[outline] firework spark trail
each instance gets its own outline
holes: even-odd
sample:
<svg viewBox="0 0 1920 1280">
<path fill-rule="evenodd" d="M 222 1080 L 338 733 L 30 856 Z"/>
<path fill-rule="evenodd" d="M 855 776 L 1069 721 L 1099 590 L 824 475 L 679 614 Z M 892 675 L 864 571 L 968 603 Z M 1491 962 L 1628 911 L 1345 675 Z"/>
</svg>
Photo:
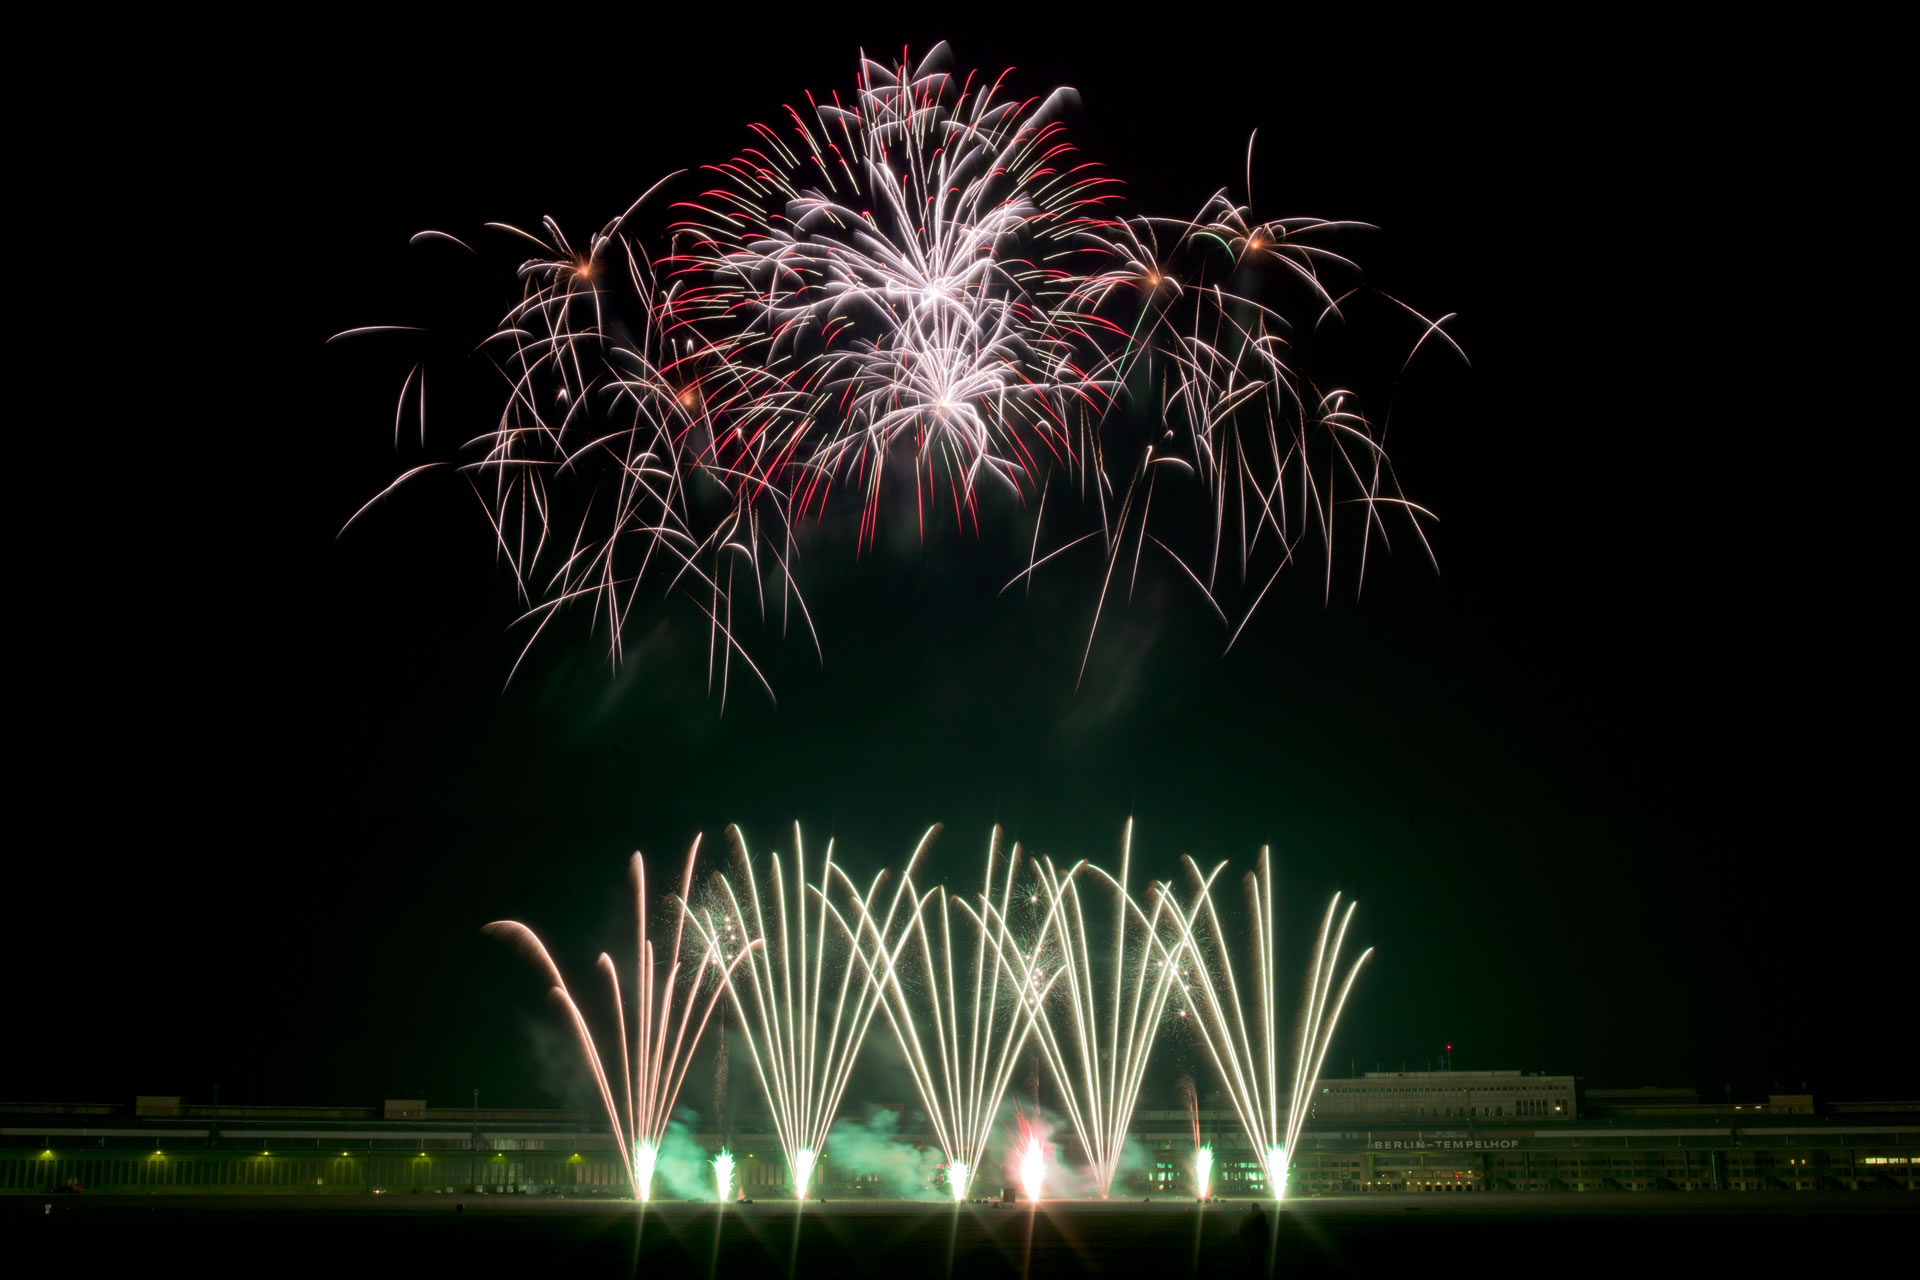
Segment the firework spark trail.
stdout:
<svg viewBox="0 0 1920 1280">
<path fill-rule="evenodd" d="M 728 1203 L 732 1196 L 735 1172 L 735 1157 L 724 1146 L 711 1162 L 715 1177 L 717 1201 L 722 1204 Z"/>
<path fill-rule="evenodd" d="M 1200 1097 L 1196 1082 L 1190 1074 L 1182 1074 L 1177 1083 L 1177 1090 L 1188 1115 L 1194 1150 L 1194 1173 L 1197 1199 L 1204 1200 L 1209 1198 L 1213 1156 L 1211 1146 L 1204 1141 L 1200 1109 Z M 1186 1011 L 1182 1009 L 1180 1013 L 1184 1016 Z"/>
<path fill-rule="evenodd" d="M 1192 1138 L 1195 1148 L 1199 1148 L 1203 1144 L 1200 1110 L 1200 1100 L 1196 1082 L 1190 1074 L 1183 1074 L 1176 1083 L 1176 1090 L 1184 1108 L 1187 1110 Z"/>
<path fill-rule="evenodd" d="M 995 910 L 996 952 L 1023 992 L 1041 1054 L 1062 1096 L 1063 1109 L 1089 1161 L 1094 1182 L 1103 1199 L 1108 1196 L 1124 1150 L 1145 1071 L 1177 971 L 1158 932 L 1177 928 L 1171 898 L 1155 886 L 1153 910 L 1149 915 L 1127 891 L 1131 859 L 1132 820 L 1125 831 L 1120 875 L 1116 877 L 1082 860 L 1061 876 L 1046 857 L 1038 862 L 1046 915 L 1036 945 L 1024 951 L 1014 945 L 1004 913 Z M 1112 981 L 1106 985 L 1104 1019 L 1078 884 L 1082 871 L 1103 879 L 1115 898 Z M 1047 999 L 1053 983 L 1061 977 L 1061 999 Z"/>
<path fill-rule="evenodd" d="M 736 935 L 751 940 L 745 974 L 751 1002 L 741 996 L 741 981 L 728 969 L 725 985 L 742 1025 L 747 1048 L 789 1166 L 796 1197 L 803 1200 L 872 1017 L 881 1004 L 879 983 L 871 972 L 857 983 L 849 956 L 827 950 L 829 918 L 845 922 L 829 898 L 835 875 L 830 840 L 817 887 L 806 882 L 804 844 L 796 823 L 792 921 L 781 857 L 772 855 L 771 894 L 763 897 L 739 828 L 727 828 L 736 867 L 735 877 L 717 880 L 722 916 L 695 907 L 682 895 L 683 910 L 708 949 L 718 953 L 724 938 Z M 861 894 L 853 893 L 852 913 L 863 917 L 879 893 L 884 872 Z M 824 1045 L 820 1035 L 830 967 L 839 977 Z M 891 927 L 892 910 L 881 928 Z"/>
<path fill-rule="evenodd" d="M 663 978 L 657 978 L 655 956 L 646 932 L 647 906 L 644 859 L 636 852 L 631 861 L 637 921 L 636 1007 L 629 1052 L 629 1031 L 617 968 L 609 956 L 602 952 L 597 965 L 607 973 L 612 990 L 620 1051 L 620 1087 L 618 1095 L 585 1019 L 546 947 L 529 927 L 517 921 L 495 921 L 483 930 L 519 943 L 542 963 L 554 983 L 553 992 L 569 1013 L 607 1113 L 617 1149 L 630 1155 L 627 1170 L 636 1200 L 650 1199 L 651 1181 L 660 1146 L 695 1049 L 734 967 L 759 943 L 745 945 L 728 960 L 723 949 L 710 943 L 702 948 L 698 965 L 683 977 L 682 945 L 686 915 L 678 912 L 671 960 Z M 691 885 L 701 840 L 696 837 L 687 857 L 681 892 L 682 900 Z M 698 997 L 711 969 L 720 979 L 702 1002 Z M 677 1030 L 673 1025 L 676 1001 L 682 1004 Z"/>
<path fill-rule="evenodd" d="M 671 174 L 580 245 L 548 218 L 535 231 L 489 222 L 519 248 L 521 294 L 481 347 L 504 381 L 499 420 L 464 443 L 458 461 L 525 602 L 526 652 L 564 608 L 583 605 L 616 667 L 643 582 L 692 599 L 709 631 L 709 679 L 725 701 L 736 662 L 773 692 L 736 632 L 750 615 L 765 621 L 768 578 L 776 583 L 783 636 L 794 607 L 823 653 L 798 577 L 801 526 L 842 489 L 858 506 L 858 546 L 873 546 L 883 509 L 909 492 L 922 538 L 931 513 L 979 531 L 984 487 L 1009 494 L 1008 511 L 1041 497 L 1056 466 L 1098 510 L 1097 528 L 1044 529 L 1063 501 L 1037 503 L 1026 583 L 1039 566 L 1097 537 L 1106 574 L 1087 634 L 1090 651 L 1122 560 L 1130 594 L 1148 543 L 1177 566 L 1237 639 L 1283 569 L 1319 545 L 1331 596 L 1336 513 L 1357 507 L 1359 580 L 1390 519 L 1406 521 L 1430 558 L 1425 510 L 1402 497 L 1378 427 L 1349 391 L 1313 377 L 1297 339 L 1347 315 L 1359 268 L 1323 241 L 1362 224 L 1307 218 L 1261 220 L 1222 190 L 1186 219 L 1134 213 L 1120 206 L 1119 180 L 1077 154 L 1061 120 L 1071 89 L 1023 100 L 975 73 L 951 74 L 944 43 L 919 62 L 861 60 L 854 95 L 809 96 L 776 126 L 753 123 L 750 143 L 656 202 Z M 1163 483 L 1192 486 L 1209 509 L 1205 533 L 1148 525 L 1183 506 L 1155 498 Z M 395 413 L 395 433 L 411 405 L 425 438 L 426 360 L 409 360 Z M 1419 328 L 1406 360 L 1435 337 L 1458 350 L 1444 325 L 1389 297 Z M 1227 575 L 1253 596 L 1235 625 L 1219 599 Z M 344 332 L 418 342 L 419 326 L 373 325 Z M 474 251 L 445 232 L 421 232 L 422 252 Z M 432 462 L 410 470 L 348 520 L 353 521 Z M 665 226 L 639 227 L 642 206 Z"/>
<path fill-rule="evenodd" d="M 1351 987 L 1372 950 L 1363 951 L 1334 991 L 1340 951 L 1356 903 L 1339 912 L 1340 894 L 1330 902 L 1320 930 L 1293 1047 L 1291 1084 L 1282 1094 L 1283 1058 L 1276 978 L 1277 919 L 1274 911 L 1269 850 L 1263 847 L 1256 871 L 1246 876 L 1256 964 L 1257 1026 L 1251 1035 L 1232 965 L 1227 962 L 1210 887 L 1225 864 L 1205 876 L 1190 856 L 1182 857 L 1196 886 L 1193 907 L 1183 915 L 1176 912 L 1180 932 L 1173 948 L 1160 950 L 1170 967 L 1190 958 L 1194 974 L 1177 985 L 1252 1146 L 1258 1152 L 1276 1200 L 1284 1196 L 1286 1179 L 1324 1059 Z"/>
<path fill-rule="evenodd" d="M 897 939 L 870 913 L 862 913 L 856 928 L 841 924 L 856 941 L 856 958 L 880 988 L 881 1007 L 893 1029 L 936 1138 L 946 1157 L 953 1196 L 964 1200 L 974 1171 L 980 1170 L 998 1111 L 1033 1026 L 1010 968 L 988 962 L 989 951 L 998 949 L 988 932 L 1007 915 L 1021 854 L 1017 843 L 1000 872 L 1002 831 L 995 825 L 990 840 L 978 914 L 962 900 L 953 899 L 974 926 L 970 982 L 964 987 L 968 1018 L 962 1023 L 962 986 L 956 977 L 949 899 L 942 888 L 918 896 L 910 868 L 888 916 L 897 920 L 901 898 L 913 904 Z M 916 863 L 940 828 L 936 825 L 924 836 L 910 866 Z M 926 918 L 937 913 L 938 941 Z M 999 873 L 998 908 L 993 904 Z"/>
</svg>

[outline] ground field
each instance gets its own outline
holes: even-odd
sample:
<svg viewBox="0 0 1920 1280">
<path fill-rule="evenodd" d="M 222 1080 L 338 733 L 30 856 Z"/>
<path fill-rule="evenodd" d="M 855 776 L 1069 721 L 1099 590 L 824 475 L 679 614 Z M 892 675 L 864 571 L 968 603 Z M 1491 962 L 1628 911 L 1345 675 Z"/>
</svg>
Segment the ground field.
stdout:
<svg viewBox="0 0 1920 1280">
<path fill-rule="evenodd" d="M 542 1197 L 432 1196 L 346 1198 L 10 1196 L 0 1200 L 0 1254 L 22 1278 L 56 1273 L 12 1267 L 31 1260 L 70 1275 L 104 1274 L 100 1267 L 187 1268 L 194 1275 L 543 1275 L 561 1267 L 567 1277 L 656 1275 L 697 1280 L 847 1280 L 864 1275 L 919 1280 L 1099 1274 L 1162 1277 L 1328 1274 L 1538 1276 L 1585 1275 L 1613 1269 L 1762 1267 L 1782 1278 L 1840 1268 L 1904 1273 L 1920 1237 L 1920 1196 L 1784 1194 L 1336 1196 L 1292 1202 L 1250 1226 L 1250 1203 L 1049 1202 L 1038 1205 L 765 1202 L 725 1208 L 672 1202 L 648 1206 Z"/>
</svg>

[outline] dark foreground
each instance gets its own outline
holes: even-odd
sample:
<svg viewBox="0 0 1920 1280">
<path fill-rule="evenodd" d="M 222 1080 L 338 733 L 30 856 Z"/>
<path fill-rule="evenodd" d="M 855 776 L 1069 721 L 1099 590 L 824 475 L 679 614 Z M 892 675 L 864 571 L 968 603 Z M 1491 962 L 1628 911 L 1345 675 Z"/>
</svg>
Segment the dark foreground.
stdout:
<svg viewBox="0 0 1920 1280">
<path fill-rule="evenodd" d="M 474 1275 L 659 1276 L 753 1280 L 1050 1276 L 1080 1274 L 1234 1277 L 1273 1274 L 1370 1273 L 1386 1276 L 1590 1274 L 1595 1266 L 1664 1273 L 1674 1266 L 1761 1267 L 1781 1278 L 1913 1254 L 1920 1196 L 1786 1194 L 1533 1196 L 1329 1198 L 1290 1203 L 1250 1230 L 1248 1203 L 1050 1203 L 1038 1207 L 844 1202 L 716 1207 L 667 1202 L 641 1210 L 629 1204 L 508 1197 L 259 1198 L 9 1197 L 0 1200 L 0 1253 L 17 1276 L 52 1274 L 13 1266 L 31 1260 L 80 1276 L 133 1265 L 183 1274 Z"/>
</svg>

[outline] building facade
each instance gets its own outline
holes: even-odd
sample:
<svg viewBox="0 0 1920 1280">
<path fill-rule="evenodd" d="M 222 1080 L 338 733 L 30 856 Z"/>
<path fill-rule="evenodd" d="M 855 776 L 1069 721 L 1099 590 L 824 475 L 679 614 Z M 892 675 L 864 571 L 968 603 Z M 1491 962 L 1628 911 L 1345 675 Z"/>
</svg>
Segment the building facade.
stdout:
<svg viewBox="0 0 1920 1280">
<path fill-rule="evenodd" d="M 1570 1120 L 1577 1117 L 1577 1082 L 1575 1077 L 1525 1074 L 1519 1071 L 1443 1072 L 1373 1072 L 1357 1078 L 1322 1080 L 1312 1101 L 1311 1122 L 1333 1125 L 1352 1120 L 1441 1121 L 1456 1123 L 1472 1120 Z"/>
<path fill-rule="evenodd" d="M 1291 1169 L 1288 1194 L 1920 1190 L 1920 1103 L 1816 1104 L 1803 1094 L 1734 1106 L 1705 1104 L 1691 1094 L 1621 1099 L 1577 1092 L 1573 1078 L 1499 1073 L 1386 1073 L 1322 1083 Z M 0 1104 L 0 1193 L 40 1193 L 73 1187 L 107 1193 L 501 1194 L 630 1195 L 623 1155 L 594 1115 L 565 1111 L 430 1108 L 421 1100 L 391 1100 L 377 1108 L 195 1106 L 174 1098 L 143 1098 L 129 1104 L 58 1105 Z M 1212 1194 L 1229 1198 L 1271 1197 L 1264 1169 L 1233 1110 L 1211 1105 L 1200 1110 L 1139 1110 L 1115 1195 L 1193 1196 L 1195 1133 L 1213 1150 Z M 786 1164 L 773 1134 L 687 1134 L 704 1155 L 726 1146 L 736 1155 L 736 1185 L 746 1196 L 789 1195 Z M 839 1166 L 829 1149 L 814 1178 L 815 1194 L 828 1197 L 899 1194 L 871 1174 Z M 1071 1140 L 1056 1133 L 1050 1164 L 1071 1170 L 1085 1162 Z M 1015 1179 L 989 1166 L 974 1181 L 975 1195 L 996 1196 Z M 931 1136 L 901 1133 L 897 1140 L 935 1152 Z M 682 1198 L 656 1180 L 655 1198 Z"/>
</svg>

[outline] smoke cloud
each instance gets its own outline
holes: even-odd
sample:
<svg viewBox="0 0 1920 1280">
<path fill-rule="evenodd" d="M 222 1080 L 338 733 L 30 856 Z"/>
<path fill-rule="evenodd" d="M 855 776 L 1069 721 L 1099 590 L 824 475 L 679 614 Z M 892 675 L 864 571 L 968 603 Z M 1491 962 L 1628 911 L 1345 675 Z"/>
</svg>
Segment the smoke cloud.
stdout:
<svg viewBox="0 0 1920 1280">
<path fill-rule="evenodd" d="M 1094 1199 L 1101 1195 L 1092 1168 L 1063 1152 L 1063 1144 L 1078 1151 L 1071 1126 L 1052 1110 L 1010 1103 L 1003 1104 L 996 1134 L 989 1142 L 985 1170 L 997 1171 L 1008 1188 L 1021 1186 L 1018 1165 L 1024 1143 L 1023 1134 L 1038 1137 L 1045 1152 L 1045 1174 L 1042 1195 L 1047 1198 Z M 1129 1135 L 1124 1141 L 1109 1194 L 1117 1198 L 1139 1195 L 1149 1184 L 1145 1175 L 1152 1167 L 1151 1152 Z M 994 1194 L 983 1173 L 974 1185 L 985 1194 Z"/>
<path fill-rule="evenodd" d="M 836 1121 L 827 1138 L 827 1156 L 841 1176 L 852 1176 L 871 1181 L 878 1196 L 914 1200 L 935 1200 L 947 1198 L 948 1193 L 932 1184 L 944 1161 L 942 1154 L 934 1148 L 921 1149 L 897 1139 L 901 1116 L 894 1110 L 880 1110 L 864 1124 L 845 1116 Z"/>
<path fill-rule="evenodd" d="M 712 1156 L 692 1138 L 692 1127 L 699 1122 L 698 1113 L 683 1106 L 671 1120 L 663 1137 L 656 1165 L 655 1185 L 673 1198 L 692 1201 L 713 1201 L 718 1194 L 710 1161 Z"/>
</svg>

